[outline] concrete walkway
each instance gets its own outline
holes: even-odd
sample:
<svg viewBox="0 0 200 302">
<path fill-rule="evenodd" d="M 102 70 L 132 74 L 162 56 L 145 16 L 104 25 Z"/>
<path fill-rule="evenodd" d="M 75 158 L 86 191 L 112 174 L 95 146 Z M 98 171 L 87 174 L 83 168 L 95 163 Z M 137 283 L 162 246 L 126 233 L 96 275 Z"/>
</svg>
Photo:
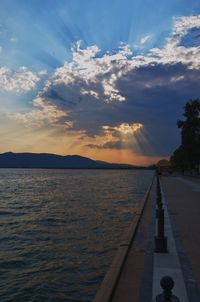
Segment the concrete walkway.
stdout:
<svg viewBox="0 0 200 302">
<path fill-rule="evenodd" d="M 164 192 L 162 192 L 162 198 L 163 206 L 165 213 L 165 235 L 167 238 L 167 245 L 168 253 L 154 253 L 153 272 L 153 280 L 152 297 L 152 301 L 156 301 L 156 296 L 160 294 L 161 292 L 160 282 L 161 278 L 165 276 L 169 276 L 173 278 L 175 285 L 173 289 L 173 294 L 179 298 L 181 302 L 189 302 L 185 284 L 182 270 L 177 250 L 171 222 L 170 220 L 168 208 L 167 203 Z M 155 230 L 155 234 L 157 234 L 157 227 Z"/>
<path fill-rule="evenodd" d="M 137 302 L 141 300 L 146 301 L 151 301 L 152 279 L 153 262 L 152 245 L 152 238 L 154 231 L 154 225 L 152 224 L 152 220 L 154 204 L 156 196 L 156 186 L 154 181 L 151 189 L 138 229 L 135 237 L 130 248 L 126 259 L 117 285 L 111 301 L 114 302 Z"/>
<path fill-rule="evenodd" d="M 178 296 L 181 302 L 200 302 L 200 293 L 198 287 L 200 287 L 200 179 L 187 178 L 168 176 L 161 176 L 161 183 L 165 212 L 166 235 L 168 238 L 168 247 L 169 253 L 165 254 L 154 253 L 154 237 L 156 233 L 156 221 L 155 217 L 156 201 L 156 182 L 154 181 L 146 202 L 134 239 L 128 250 L 123 262 L 118 279 L 110 296 L 109 302 L 150 302 L 155 301 L 155 297 L 162 292 L 159 282 L 162 276 L 169 275 L 174 279 L 175 283 L 173 293 Z M 103 299 L 97 299 L 98 302 L 105 302 L 104 295 L 100 287 L 100 292 L 97 296 Z M 107 280 L 112 278 L 112 268 L 109 275 L 105 277 L 104 290 L 107 285 Z M 118 266 L 115 260 L 114 267 Z"/>
<path fill-rule="evenodd" d="M 163 177 L 161 179 L 162 188 L 168 205 L 169 213 L 174 235 L 182 270 L 187 291 L 189 297 L 189 301 L 200 301 L 199 289 L 200 287 L 200 180 L 195 178 L 179 177 Z"/>
</svg>

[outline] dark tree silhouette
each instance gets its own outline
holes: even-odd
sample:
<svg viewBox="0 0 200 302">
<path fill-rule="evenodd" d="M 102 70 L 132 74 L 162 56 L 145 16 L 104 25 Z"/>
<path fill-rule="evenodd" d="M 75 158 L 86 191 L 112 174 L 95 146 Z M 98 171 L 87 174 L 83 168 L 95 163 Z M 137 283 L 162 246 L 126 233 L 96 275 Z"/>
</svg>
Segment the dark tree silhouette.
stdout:
<svg viewBox="0 0 200 302">
<path fill-rule="evenodd" d="M 186 118 L 183 120 L 178 120 L 177 125 L 181 130 L 181 146 L 176 150 L 171 158 L 171 162 L 174 166 L 183 169 L 181 170 L 199 168 L 200 162 L 200 102 L 199 98 L 194 100 L 189 100 L 184 107 L 185 113 L 182 115 Z"/>
</svg>

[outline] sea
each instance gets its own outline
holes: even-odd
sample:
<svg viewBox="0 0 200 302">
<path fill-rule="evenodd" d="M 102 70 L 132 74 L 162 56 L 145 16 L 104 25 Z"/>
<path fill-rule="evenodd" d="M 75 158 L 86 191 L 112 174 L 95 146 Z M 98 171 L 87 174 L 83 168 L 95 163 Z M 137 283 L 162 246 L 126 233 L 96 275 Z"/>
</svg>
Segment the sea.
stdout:
<svg viewBox="0 0 200 302">
<path fill-rule="evenodd" d="M 125 232 L 129 226 L 134 214 L 134 210 L 141 202 L 152 180 L 154 171 L 148 170 L 89 170 L 23 169 L 0 169 L 0 302 L 58 302 L 62 301 L 69 302 L 92 301 L 99 287 Z"/>
</svg>

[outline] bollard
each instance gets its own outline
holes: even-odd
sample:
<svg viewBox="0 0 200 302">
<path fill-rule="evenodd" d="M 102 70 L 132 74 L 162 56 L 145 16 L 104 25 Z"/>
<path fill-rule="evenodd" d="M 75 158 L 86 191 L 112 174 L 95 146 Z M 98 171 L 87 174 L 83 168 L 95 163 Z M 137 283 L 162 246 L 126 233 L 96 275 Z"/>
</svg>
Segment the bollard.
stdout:
<svg viewBox="0 0 200 302">
<path fill-rule="evenodd" d="M 163 210 L 158 210 L 157 227 L 157 236 L 155 236 L 155 247 L 154 252 L 159 253 L 166 253 L 168 252 L 167 247 L 167 237 L 164 236 L 164 210 L 162 209 Z"/>
<path fill-rule="evenodd" d="M 163 205 L 162 200 L 161 188 L 160 185 L 159 177 L 157 174 L 157 204 L 158 208 L 162 208 Z"/>
<path fill-rule="evenodd" d="M 159 253 L 167 253 L 167 238 L 165 237 L 164 226 L 164 211 L 163 207 L 161 190 L 158 174 L 157 176 L 157 207 L 156 211 L 157 225 L 157 236 L 155 236 L 155 247 L 154 252 Z"/>
<path fill-rule="evenodd" d="M 160 284 L 163 290 L 163 293 L 159 295 L 156 296 L 156 302 L 180 302 L 179 298 L 176 296 L 172 294 L 172 288 L 174 287 L 174 283 L 173 279 L 169 276 L 166 276 L 161 279 Z"/>
<path fill-rule="evenodd" d="M 159 210 L 162 210 L 163 205 L 162 200 L 162 198 L 160 186 L 159 179 L 157 181 L 157 193 L 156 202 L 157 206 L 156 213 L 156 218 L 158 218 L 159 214 Z"/>
</svg>

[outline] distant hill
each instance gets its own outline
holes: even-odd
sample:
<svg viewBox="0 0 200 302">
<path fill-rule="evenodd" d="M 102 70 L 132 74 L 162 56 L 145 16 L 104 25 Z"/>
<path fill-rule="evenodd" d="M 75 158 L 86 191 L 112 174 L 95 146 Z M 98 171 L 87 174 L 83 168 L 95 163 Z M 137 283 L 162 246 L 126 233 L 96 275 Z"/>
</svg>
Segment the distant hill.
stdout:
<svg viewBox="0 0 200 302">
<path fill-rule="evenodd" d="M 145 167 L 141 167 L 125 164 L 121 164 L 109 163 L 101 161 L 96 161 L 89 158 L 76 155 L 68 155 L 64 156 L 52 154 L 43 153 L 39 154 L 35 153 L 19 153 L 7 152 L 0 155 L 0 168 L 47 168 L 70 169 L 135 169 L 133 168 L 141 169 Z"/>
</svg>

